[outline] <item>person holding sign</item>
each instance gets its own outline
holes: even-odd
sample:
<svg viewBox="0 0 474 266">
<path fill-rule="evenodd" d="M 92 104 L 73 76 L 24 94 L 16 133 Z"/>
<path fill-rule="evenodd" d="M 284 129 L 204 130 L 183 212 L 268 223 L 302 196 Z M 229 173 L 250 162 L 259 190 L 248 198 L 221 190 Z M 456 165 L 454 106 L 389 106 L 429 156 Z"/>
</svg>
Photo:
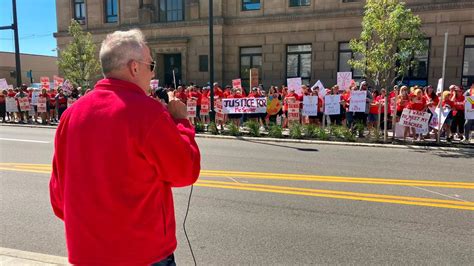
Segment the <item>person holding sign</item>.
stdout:
<svg viewBox="0 0 474 266">
<path fill-rule="evenodd" d="M 20 88 L 20 90 L 15 96 L 15 98 L 18 104 L 18 109 L 19 119 L 20 119 L 19 123 L 26 123 L 28 119 L 28 112 L 30 108 L 29 105 L 29 101 L 27 91 L 27 86 L 23 83 Z"/>
<path fill-rule="evenodd" d="M 468 144 L 470 143 L 470 139 L 471 131 L 474 126 L 474 119 L 469 117 L 469 114 L 465 114 L 466 122 L 465 120 L 464 128 L 464 132 L 465 136 L 464 143 Z M 472 84 L 470 89 L 466 91 L 464 95 L 466 99 L 465 106 L 465 112 L 467 112 L 471 110 L 474 110 L 474 84 Z"/>
<path fill-rule="evenodd" d="M 141 30 L 135 29 L 127 31 L 117 31 L 107 35 L 101 46 L 99 54 L 104 78 L 96 83 L 94 90 L 63 112 L 55 138 L 55 147 L 50 185 L 50 198 L 54 213 L 59 219 L 64 220 L 69 262 L 74 265 L 174 265 L 174 252 L 177 246 L 175 218 L 172 187 L 183 187 L 193 184 L 200 174 L 200 152 L 195 140 L 195 131 L 187 119 L 186 105 L 179 100 L 172 99 L 166 107 L 146 94 L 156 66 Z"/>
<path fill-rule="evenodd" d="M 407 106 L 410 100 L 408 92 L 408 87 L 406 86 L 402 86 L 400 89 L 400 93 L 398 96 L 398 98 L 396 104 L 397 118 L 396 122 L 398 123 L 400 118 L 403 111 Z"/>
<path fill-rule="evenodd" d="M 5 123 L 6 121 L 6 105 L 7 91 L 3 89 L 0 93 L 0 116 L 2 119 L 2 123 Z"/>
<path fill-rule="evenodd" d="M 423 112 L 427 109 L 426 99 L 423 95 L 423 93 L 421 89 L 416 89 L 411 97 L 409 102 L 407 105 L 407 109 L 417 111 Z M 404 130 L 404 142 L 411 128 L 411 133 L 413 137 L 413 141 L 417 139 L 416 128 L 414 127 L 410 127 L 406 126 Z M 423 140 L 422 134 L 420 134 L 419 137 L 420 140 Z"/>
<path fill-rule="evenodd" d="M 44 87 L 41 91 L 40 95 L 39 95 L 37 107 L 38 113 L 39 113 L 41 118 L 42 124 L 51 124 L 49 116 L 50 111 L 50 107 L 48 103 L 49 101 L 49 94 L 48 94 L 46 89 Z"/>
<path fill-rule="evenodd" d="M 454 105 L 453 116 L 453 122 L 451 126 L 451 131 L 453 134 L 457 134 L 458 138 L 462 141 L 464 139 L 464 135 L 465 113 L 465 100 L 466 100 L 462 90 L 460 87 L 456 86 L 454 90 L 454 92 L 451 98 L 451 102 L 452 101 Z"/>
</svg>

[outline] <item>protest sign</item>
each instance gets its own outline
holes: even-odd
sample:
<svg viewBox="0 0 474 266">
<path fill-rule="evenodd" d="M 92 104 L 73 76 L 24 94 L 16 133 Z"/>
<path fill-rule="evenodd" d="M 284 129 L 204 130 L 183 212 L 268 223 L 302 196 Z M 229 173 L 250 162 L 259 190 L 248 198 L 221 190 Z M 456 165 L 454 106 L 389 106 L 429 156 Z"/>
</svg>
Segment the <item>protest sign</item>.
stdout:
<svg viewBox="0 0 474 266">
<path fill-rule="evenodd" d="M 437 93 L 442 93 L 443 89 L 443 78 L 440 78 L 438 81 L 437 89 Z"/>
<path fill-rule="evenodd" d="M 302 81 L 300 77 L 296 78 L 289 78 L 287 79 L 288 91 L 294 90 L 296 94 L 301 94 L 301 91 Z"/>
<path fill-rule="evenodd" d="M 304 96 L 303 99 L 303 106 L 302 115 L 305 116 L 317 116 L 318 106 L 318 96 Z"/>
<path fill-rule="evenodd" d="M 222 102 L 223 111 L 225 114 L 248 113 L 266 113 L 267 107 L 267 98 L 231 98 L 229 99 L 223 99 Z"/>
<path fill-rule="evenodd" d="M 319 80 L 311 87 L 311 91 L 312 90 L 316 88 L 319 88 L 319 96 L 323 98 L 326 96 L 326 90 L 324 86 L 320 80 Z"/>
<path fill-rule="evenodd" d="M 62 78 L 58 76 L 54 75 L 53 77 L 54 83 L 54 88 L 56 89 L 60 87 L 60 85 L 61 87 L 64 81 L 64 78 Z M 49 78 L 48 81 L 49 83 Z"/>
<path fill-rule="evenodd" d="M 209 115 L 210 107 L 210 102 L 209 98 L 205 97 L 201 99 L 201 104 L 200 115 L 204 116 L 205 115 Z"/>
<path fill-rule="evenodd" d="M 281 110 L 282 106 L 281 102 L 278 98 L 274 97 L 270 100 L 270 98 L 267 99 L 267 113 L 270 115 L 276 115 Z"/>
<path fill-rule="evenodd" d="M 352 79 L 352 72 L 337 72 L 337 84 L 339 87 L 339 89 L 344 91 L 348 89 L 349 89 Z"/>
<path fill-rule="evenodd" d="M 242 89 L 241 83 L 241 79 L 236 79 L 232 80 L 232 86 L 233 88 L 237 88 Z M 258 76 L 257 79 L 258 81 Z"/>
<path fill-rule="evenodd" d="M 39 97 L 37 103 L 37 109 L 38 113 L 45 113 L 47 112 L 47 108 L 46 103 L 47 105 L 47 99 L 44 97 Z"/>
<path fill-rule="evenodd" d="M 30 105 L 28 97 L 20 97 L 19 99 L 18 97 L 19 108 L 20 106 L 20 111 L 29 111 L 30 109 Z"/>
<path fill-rule="evenodd" d="M 37 105 L 38 97 L 39 99 L 40 91 L 36 89 L 32 92 L 31 104 L 35 106 Z"/>
<path fill-rule="evenodd" d="M 3 79 L 0 79 L 0 89 L 5 89 L 5 90 L 9 89 L 8 83 L 7 82 L 5 78 L 1 78 Z"/>
<path fill-rule="evenodd" d="M 259 83 L 259 72 L 257 68 L 253 68 L 251 69 L 250 70 L 250 84 L 251 88 L 256 87 L 258 87 Z"/>
<path fill-rule="evenodd" d="M 416 129 L 420 129 L 424 131 L 428 131 L 428 125 L 430 117 L 430 114 L 426 112 L 419 111 L 407 109 L 405 108 L 402 113 L 399 123 L 404 126 L 408 127 L 412 127 Z"/>
<path fill-rule="evenodd" d="M 7 97 L 6 100 L 6 112 L 18 112 L 17 102 L 15 98 L 11 97 Z"/>
<path fill-rule="evenodd" d="M 298 121 L 299 123 L 300 118 L 300 114 L 299 110 L 300 104 L 298 101 L 290 101 L 292 102 L 288 102 L 288 120 L 291 121 Z"/>
<path fill-rule="evenodd" d="M 77 100 L 77 98 L 68 98 L 67 101 L 67 106 L 68 108 L 72 106 Z"/>
<path fill-rule="evenodd" d="M 188 117 L 196 117 L 197 103 L 197 101 L 196 100 L 188 99 L 186 104 L 187 106 Z"/>
<path fill-rule="evenodd" d="M 465 119 L 474 119 L 474 96 L 466 96 L 465 109 Z"/>
<path fill-rule="evenodd" d="M 49 89 L 50 88 L 50 84 L 49 77 L 40 77 L 40 82 L 43 88 Z"/>
<path fill-rule="evenodd" d="M 222 99 L 216 99 L 215 102 L 216 121 L 224 122 L 224 115 L 222 107 Z"/>
<path fill-rule="evenodd" d="M 351 91 L 351 96 L 349 110 L 351 112 L 365 112 L 366 108 L 366 103 L 367 91 Z"/>
<path fill-rule="evenodd" d="M 63 93 L 67 96 L 69 96 L 71 94 L 73 87 L 72 83 L 68 80 L 65 80 L 61 86 L 61 88 L 63 91 Z"/>
<path fill-rule="evenodd" d="M 157 79 L 152 79 L 150 82 L 150 88 L 152 88 L 154 90 L 158 89 L 159 85 L 159 80 Z"/>
<path fill-rule="evenodd" d="M 430 108 L 430 109 L 432 113 L 433 114 L 429 124 L 429 127 L 433 128 L 438 129 L 439 118 L 440 110 L 441 109 L 437 108 L 436 109 L 434 107 Z M 450 108 L 443 108 L 442 112 L 441 113 L 441 128 L 444 123 L 451 110 Z"/>
<path fill-rule="evenodd" d="M 340 113 L 341 106 L 340 103 L 340 99 L 341 99 L 340 95 L 326 95 L 324 99 L 325 99 L 324 113 L 327 115 L 339 115 Z"/>
</svg>

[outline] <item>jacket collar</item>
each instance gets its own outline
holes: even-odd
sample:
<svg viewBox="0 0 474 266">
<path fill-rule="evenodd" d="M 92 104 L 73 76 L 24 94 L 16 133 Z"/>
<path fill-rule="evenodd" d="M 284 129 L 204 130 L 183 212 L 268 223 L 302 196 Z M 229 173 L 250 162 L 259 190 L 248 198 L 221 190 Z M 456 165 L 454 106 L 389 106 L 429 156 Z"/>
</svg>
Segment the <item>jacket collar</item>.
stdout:
<svg viewBox="0 0 474 266">
<path fill-rule="evenodd" d="M 133 83 L 126 81 L 118 79 L 110 78 L 107 78 L 100 80 L 96 83 L 95 88 L 95 89 L 102 90 L 122 91 L 126 90 L 141 94 L 146 95 L 146 94 L 140 87 Z"/>
</svg>

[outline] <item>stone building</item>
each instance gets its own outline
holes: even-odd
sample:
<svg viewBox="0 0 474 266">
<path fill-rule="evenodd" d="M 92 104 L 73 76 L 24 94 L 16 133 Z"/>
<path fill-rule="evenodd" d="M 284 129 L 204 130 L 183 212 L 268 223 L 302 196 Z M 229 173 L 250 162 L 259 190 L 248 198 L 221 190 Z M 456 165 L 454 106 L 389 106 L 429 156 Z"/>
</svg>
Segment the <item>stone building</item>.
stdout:
<svg viewBox="0 0 474 266">
<path fill-rule="evenodd" d="M 215 80 L 228 85 L 232 79 L 240 78 L 247 84 L 249 77 L 248 70 L 252 67 L 259 69 L 261 82 L 266 86 L 284 84 L 287 78 L 300 76 L 309 84 L 319 79 L 329 86 L 335 83 L 338 71 L 353 71 L 353 76 L 357 78 L 361 75 L 352 69 L 346 61 L 353 56 L 347 41 L 360 35 L 364 1 L 358 0 L 213 0 L 214 26 Z M 67 28 L 71 19 L 76 19 L 83 24 L 84 29 L 92 33 L 98 46 L 106 34 L 119 29 L 140 28 L 145 34 L 158 65 L 156 74 L 162 84 L 172 84 L 172 73 L 174 69 L 178 81 L 205 84 L 209 80 L 208 65 L 209 44 L 208 37 L 208 0 L 56 0 L 58 28 L 56 35 L 60 49 L 68 43 Z M 410 84 L 436 84 L 442 73 L 444 38 L 445 32 L 449 32 L 446 84 L 462 84 L 466 86 L 474 83 L 474 0 L 407 0 L 407 5 L 423 20 L 423 28 L 429 44 L 429 52 L 418 56 L 419 66 L 413 69 L 405 79 Z"/>
<path fill-rule="evenodd" d="M 22 83 L 29 85 L 40 82 L 40 77 L 47 76 L 52 80 L 54 75 L 58 75 L 57 57 L 53 56 L 49 56 L 28 54 L 20 54 L 20 58 L 22 74 Z M 0 78 L 5 78 L 8 84 L 14 85 L 16 88 L 16 68 L 15 53 L 9 52 L 0 52 Z M 31 71 L 31 77 L 26 73 Z"/>
</svg>

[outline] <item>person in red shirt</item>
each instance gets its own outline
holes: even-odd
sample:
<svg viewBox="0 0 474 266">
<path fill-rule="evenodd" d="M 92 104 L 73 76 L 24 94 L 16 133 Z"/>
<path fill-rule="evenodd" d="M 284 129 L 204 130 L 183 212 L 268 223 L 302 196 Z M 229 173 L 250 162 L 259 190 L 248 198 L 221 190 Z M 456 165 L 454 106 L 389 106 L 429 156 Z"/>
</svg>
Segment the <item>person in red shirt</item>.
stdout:
<svg viewBox="0 0 474 266">
<path fill-rule="evenodd" d="M 186 93 L 184 88 L 182 87 L 184 86 L 178 86 L 177 91 L 175 93 L 175 97 L 182 101 L 182 102 L 186 104 L 187 100 L 187 93 Z"/>
<path fill-rule="evenodd" d="M 372 129 L 373 131 L 375 127 L 376 129 L 378 118 L 381 113 L 382 105 L 381 107 L 382 102 L 380 97 L 380 93 L 377 89 L 372 92 L 372 98 L 374 99 L 370 104 L 368 118 L 368 128 L 369 134 L 370 136 Z"/>
<path fill-rule="evenodd" d="M 454 106 L 453 117 L 453 121 L 451 127 L 451 131 L 452 133 L 457 135 L 457 136 L 461 141 L 464 139 L 464 135 L 465 113 L 465 97 L 461 88 L 457 86 L 456 85 L 454 92 L 454 93 L 451 98 L 451 102 L 452 101 Z"/>
<path fill-rule="evenodd" d="M 218 83 L 214 83 L 213 87 L 214 91 L 214 97 L 223 98 L 224 98 L 224 95 L 222 90 Z"/>
<path fill-rule="evenodd" d="M 240 127 L 240 121 L 242 117 L 242 114 L 238 113 L 234 114 L 228 114 L 228 119 L 230 119 L 232 123 L 238 127 Z M 228 97 L 228 98 L 235 99 L 244 98 L 244 96 L 242 94 L 242 90 L 238 88 L 237 88 L 232 91 L 232 92 Z"/>
<path fill-rule="evenodd" d="M 0 93 L 0 116 L 2 119 L 2 123 L 5 123 L 6 121 L 6 103 L 7 91 L 5 90 L 1 90 Z"/>
<path fill-rule="evenodd" d="M 49 115 L 50 111 L 50 107 L 48 103 L 49 101 L 49 94 L 48 94 L 46 89 L 44 88 L 43 87 L 39 96 L 39 99 L 44 99 L 46 103 L 46 112 L 40 112 L 40 116 L 41 118 L 42 124 L 50 124 Z"/>
<path fill-rule="evenodd" d="M 51 122 L 58 122 L 56 108 L 57 108 L 56 103 L 56 97 L 57 93 L 56 93 L 55 89 L 51 88 L 50 90 L 49 97 L 50 115 Z"/>
<path fill-rule="evenodd" d="M 58 89 L 58 93 L 55 98 L 56 98 L 56 102 L 58 113 L 58 119 L 60 122 L 62 115 L 67 108 L 67 97 L 64 93 L 62 89 Z"/>
<path fill-rule="evenodd" d="M 224 97 L 222 98 L 229 98 L 229 95 L 230 97 L 233 93 L 232 90 L 232 87 L 228 85 L 225 88 L 222 96 Z"/>
<path fill-rule="evenodd" d="M 197 122 L 201 121 L 200 119 L 201 101 L 201 94 L 198 90 L 195 85 L 194 85 L 190 87 L 190 90 L 188 94 L 188 99 L 192 99 L 196 101 L 196 116 L 195 118 Z"/>
<path fill-rule="evenodd" d="M 415 89 L 413 93 L 410 98 L 410 100 L 407 105 L 407 109 L 412 110 L 424 112 L 426 110 L 427 106 L 426 99 L 421 89 Z M 416 132 L 416 128 L 412 127 L 411 128 L 413 139 L 416 140 L 417 136 Z M 404 137 L 404 141 L 410 129 L 410 127 L 405 127 Z M 419 137 L 421 141 L 423 138 L 421 134 L 420 133 Z"/>
<path fill-rule="evenodd" d="M 464 138 L 465 136 L 464 143 L 466 144 L 470 144 L 470 138 L 472 127 L 474 127 L 474 119 L 465 119 L 464 130 Z M 474 84 L 472 84 L 470 89 L 467 90 L 464 95 L 465 97 L 469 97 L 474 96 Z"/>
<path fill-rule="evenodd" d="M 398 122 L 404 109 L 407 107 L 409 102 L 410 102 L 410 98 L 408 92 L 408 87 L 406 86 L 402 86 L 400 90 L 400 93 L 397 98 L 396 105 L 396 113 L 397 119 L 396 117 L 396 122 Z"/>
<path fill-rule="evenodd" d="M 284 105 L 283 106 L 284 111 L 285 113 L 285 117 L 284 121 L 283 126 L 285 129 L 288 125 L 288 103 L 293 102 L 299 102 L 300 98 L 295 92 L 294 89 L 291 89 L 286 95 L 283 100 Z"/>
<path fill-rule="evenodd" d="M 195 140 L 195 131 L 187 119 L 186 105 L 179 100 L 170 100 L 167 106 L 149 97 L 145 93 L 154 74 L 155 63 L 139 29 L 125 31 L 117 31 L 108 35 L 102 44 L 99 55 L 105 78 L 97 82 L 93 91 L 82 97 L 64 112 L 56 132 L 50 188 L 50 197 L 54 214 L 64 221 L 69 262 L 76 265 L 174 265 L 174 254 L 177 244 L 172 187 L 181 187 L 193 184 L 198 178 L 200 171 L 200 152 Z"/>
</svg>

